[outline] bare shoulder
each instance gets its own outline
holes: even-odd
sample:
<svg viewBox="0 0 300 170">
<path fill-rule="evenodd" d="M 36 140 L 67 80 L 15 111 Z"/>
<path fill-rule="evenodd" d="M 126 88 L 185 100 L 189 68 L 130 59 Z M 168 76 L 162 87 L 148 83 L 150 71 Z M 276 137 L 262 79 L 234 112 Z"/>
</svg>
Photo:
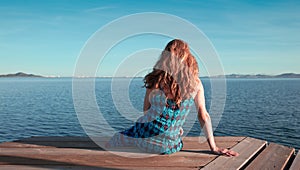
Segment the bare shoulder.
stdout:
<svg viewBox="0 0 300 170">
<path fill-rule="evenodd" d="M 203 91 L 203 86 L 201 81 L 198 77 L 196 80 L 196 87 L 194 89 L 194 93 L 193 91 L 192 97 L 195 98 L 198 93 L 202 91 Z"/>
</svg>

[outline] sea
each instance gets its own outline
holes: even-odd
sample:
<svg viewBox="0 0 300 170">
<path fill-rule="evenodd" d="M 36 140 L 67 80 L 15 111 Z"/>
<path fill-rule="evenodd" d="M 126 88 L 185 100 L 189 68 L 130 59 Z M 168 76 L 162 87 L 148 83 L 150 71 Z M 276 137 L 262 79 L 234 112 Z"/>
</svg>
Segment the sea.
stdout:
<svg viewBox="0 0 300 170">
<path fill-rule="evenodd" d="M 144 97 L 145 93 L 143 78 L 95 78 L 91 80 L 92 86 L 84 87 L 82 93 L 86 90 L 93 91 L 95 103 L 86 104 L 82 105 L 78 104 L 79 96 L 74 95 L 74 86 L 72 78 L 0 78 L 0 142 L 11 141 L 34 136 L 87 136 L 95 132 L 95 134 L 105 134 L 106 128 L 118 131 L 130 127 L 138 117 L 142 115 Z M 299 150 L 300 146 L 300 79 L 282 78 L 247 79 L 237 78 L 226 79 L 222 93 L 213 93 L 213 88 L 212 79 L 204 78 L 200 81 L 202 81 L 205 91 L 205 101 L 208 112 L 219 112 L 216 116 L 212 116 L 213 128 L 215 136 L 247 136 L 281 144 L 287 146 L 293 147 Z M 203 135 L 196 116 L 196 109 L 191 109 L 190 118 L 185 122 L 184 129 L 184 136 L 196 136 Z M 89 121 L 99 116 L 104 120 L 98 121 L 91 121 L 89 129 L 84 126 L 89 125 Z M 90 113 L 82 116 L 82 110 Z M 89 119 L 83 121 L 81 118 L 89 116 Z M 221 99 L 215 100 L 221 94 Z M 213 107 L 218 107 L 217 111 Z M 87 103 L 88 100 L 82 99 Z M 78 108 L 79 105 L 84 108 Z"/>
</svg>

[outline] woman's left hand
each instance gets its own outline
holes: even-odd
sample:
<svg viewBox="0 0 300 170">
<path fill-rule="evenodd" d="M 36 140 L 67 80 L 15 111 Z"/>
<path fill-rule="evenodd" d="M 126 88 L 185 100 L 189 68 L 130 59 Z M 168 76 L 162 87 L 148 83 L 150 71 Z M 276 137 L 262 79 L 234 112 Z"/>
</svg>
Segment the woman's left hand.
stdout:
<svg viewBox="0 0 300 170">
<path fill-rule="evenodd" d="M 223 155 L 231 157 L 232 156 L 236 156 L 240 155 L 236 152 L 232 150 L 225 149 L 219 148 L 217 148 L 213 150 L 214 153 L 219 155 Z"/>
</svg>

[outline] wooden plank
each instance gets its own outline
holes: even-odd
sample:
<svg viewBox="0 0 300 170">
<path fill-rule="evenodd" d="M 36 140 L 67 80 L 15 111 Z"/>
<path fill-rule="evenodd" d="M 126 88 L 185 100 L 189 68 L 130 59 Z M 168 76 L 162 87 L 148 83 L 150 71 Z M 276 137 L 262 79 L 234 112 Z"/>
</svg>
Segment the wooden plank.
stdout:
<svg viewBox="0 0 300 170">
<path fill-rule="evenodd" d="M 0 144 L 0 148 L 42 148 L 47 147 L 66 148 L 90 148 L 101 149 L 98 145 L 91 141 L 87 142 L 81 142 L 73 141 L 75 142 L 70 141 L 64 142 L 58 142 L 52 141 L 48 142 L 44 141 L 40 142 L 41 141 L 35 141 L 31 142 L 27 141 L 29 142 L 7 142 Z"/>
<path fill-rule="evenodd" d="M 269 143 L 271 144 L 258 155 L 246 168 L 246 169 L 250 170 L 263 169 L 269 169 L 280 170 L 284 169 L 284 168 L 294 152 L 294 148 L 290 148 L 285 146 L 273 143 Z"/>
<path fill-rule="evenodd" d="M 98 169 L 105 170 L 116 170 L 112 168 L 101 167 L 97 167 L 81 166 L 74 166 L 56 165 L 2 165 L 0 168 L 2 170 L 52 170 L 57 169 L 64 170 L 68 169 L 69 170 L 100 170 Z"/>
<path fill-rule="evenodd" d="M 103 151 L 88 150 L 80 149 L 58 148 L 0 148 L 0 164 L 4 165 L 11 164 L 34 165 L 64 165 L 68 164 L 92 166 L 103 166 L 107 167 L 116 166 L 125 166 L 129 167 L 142 166 L 157 167 L 164 166 L 187 167 L 191 166 L 195 167 L 201 165 L 207 164 L 207 163 L 215 158 L 215 155 L 212 155 L 204 153 L 199 153 L 187 152 L 177 153 L 170 155 L 163 155 L 148 157 L 144 157 L 143 159 L 137 158 L 124 157 L 113 154 L 109 152 Z"/>
<path fill-rule="evenodd" d="M 184 138 L 183 139 L 183 146 L 184 146 L 183 150 L 209 150 L 209 146 L 205 138 L 206 137 L 186 137 Z M 244 137 L 221 137 L 217 136 L 219 137 L 215 137 L 215 140 L 218 146 L 220 147 L 227 148 L 231 148 L 239 142 L 246 138 Z"/>
<path fill-rule="evenodd" d="M 250 170 L 263 169 L 269 169 L 280 170 L 284 169 L 284 168 L 294 152 L 294 148 L 290 148 L 285 146 L 273 143 L 270 143 L 270 144 L 266 149 L 262 151 L 262 153 L 257 156 L 246 169 Z"/>
<path fill-rule="evenodd" d="M 203 167 L 203 169 L 209 169 L 207 170 L 216 169 L 234 169 L 234 170 L 242 168 L 256 153 L 266 146 L 266 141 L 255 139 L 256 138 L 247 137 L 231 149 L 239 153 L 239 157 L 233 157 L 219 156 L 213 161 Z"/>
<path fill-rule="evenodd" d="M 100 170 L 98 169 L 105 170 L 117 170 L 115 169 L 124 170 L 138 170 L 145 169 L 145 167 L 118 167 L 120 166 L 112 167 L 99 167 L 81 166 L 74 166 L 56 165 L 2 165 L 1 167 L 0 165 L 1 170 L 43 170 L 63 169 L 76 170 Z M 170 169 L 174 170 L 196 170 L 199 168 L 195 167 L 173 167 Z M 169 169 L 171 168 L 162 166 L 160 167 L 147 167 L 146 166 L 147 170 L 162 170 Z"/>
<path fill-rule="evenodd" d="M 203 143 L 192 142 L 188 143 L 189 142 L 183 142 L 183 150 L 197 151 L 202 150 L 206 150 L 206 151 L 210 150 L 210 148 L 207 142 Z M 231 148 L 237 144 L 239 142 L 216 142 L 219 147 L 226 148 Z"/>
<path fill-rule="evenodd" d="M 16 142 L 5 142 L 0 144 L 0 148 L 34 148 L 49 147 L 55 147 L 53 146 L 47 146 L 43 145 L 31 144 Z"/>
<path fill-rule="evenodd" d="M 74 136 L 76 137 L 70 136 L 65 137 L 59 136 L 45 137 L 39 136 L 41 137 L 33 137 L 19 140 L 11 142 L 5 142 L 0 144 L 0 148 L 11 148 L 15 147 L 20 148 L 24 147 L 28 148 L 47 147 L 69 148 L 90 148 L 101 149 L 97 144 L 88 137 L 80 137 Z M 108 138 L 102 137 L 94 138 L 102 144 L 107 143 L 104 141 L 108 141 Z"/>
<path fill-rule="evenodd" d="M 94 167 L 124 169 L 140 169 L 143 167 L 147 167 L 147 169 L 165 169 L 169 168 L 188 169 L 198 168 L 207 164 L 217 157 L 216 155 L 212 154 L 208 151 L 209 148 L 206 142 L 199 142 L 197 137 L 188 137 L 184 138 L 184 149 L 186 150 L 170 155 L 164 155 L 139 158 L 131 158 L 133 155 L 137 157 L 145 156 L 145 154 L 122 152 L 123 151 L 109 152 L 101 150 L 82 149 L 76 148 L 76 146 L 90 146 L 91 140 L 87 138 L 78 138 L 80 141 L 71 141 L 77 138 L 69 137 L 65 138 L 61 137 L 50 138 L 38 137 L 28 139 L 17 142 L 7 142 L 0 145 L 0 168 L 11 165 L 25 165 L 33 167 L 43 168 L 51 166 L 56 167 L 70 167 L 71 169 L 77 166 L 84 166 L 94 168 Z M 227 148 L 235 145 L 246 137 L 216 137 L 216 142 L 221 145 Z M 63 147 L 58 149 L 57 146 Z"/>
<path fill-rule="evenodd" d="M 295 157 L 295 159 L 294 159 L 290 168 L 290 170 L 300 170 L 300 149 Z"/>
<path fill-rule="evenodd" d="M 16 141 L 19 141 L 17 142 L 34 141 L 41 141 L 39 142 L 45 141 L 49 142 L 51 141 L 58 142 L 75 141 L 80 142 L 91 141 L 91 139 L 89 137 L 85 136 L 33 136 L 33 137 L 21 139 Z M 104 139 L 104 140 L 108 138 L 102 137 L 95 137 L 93 138 L 100 139 Z"/>
<path fill-rule="evenodd" d="M 196 167 L 167 167 L 163 166 L 159 167 L 147 167 L 141 166 L 143 167 L 110 167 L 112 168 L 126 170 L 146 170 L 144 169 L 149 170 L 164 170 L 168 169 L 175 170 L 197 170 L 200 168 Z"/>
</svg>

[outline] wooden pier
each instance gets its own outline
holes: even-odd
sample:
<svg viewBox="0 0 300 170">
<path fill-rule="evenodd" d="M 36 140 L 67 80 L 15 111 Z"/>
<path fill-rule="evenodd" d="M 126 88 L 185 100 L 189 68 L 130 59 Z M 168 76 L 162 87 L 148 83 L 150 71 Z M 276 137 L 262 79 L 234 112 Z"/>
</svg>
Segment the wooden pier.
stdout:
<svg viewBox="0 0 300 170">
<path fill-rule="evenodd" d="M 0 169 L 26 169 L 116 169 L 151 169 L 155 170 L 164 169 L 176 169 L 180 170 L 191 169 L 247 169 L 251 170 L 264 169 L 283 169 L 300 170 L 300 154 L 295 155 L 295 149 L 277 144 L 249 137 L 215 137 L 216 142 L 219 147 L 229 148 L 241 154 L 237 157 L 230 157 L 215 155 L 210 152 L 207 143 L 197 137 L 186 137 L 183 139 L 184 145 L 183 150 L 177 153 L 170 155 L 163 155 L 140 158 L 132 158 L 115 154 L 102 149 L 87 137 L 34 137 L 16 141 L 0 143 Z"/>
</svg>

